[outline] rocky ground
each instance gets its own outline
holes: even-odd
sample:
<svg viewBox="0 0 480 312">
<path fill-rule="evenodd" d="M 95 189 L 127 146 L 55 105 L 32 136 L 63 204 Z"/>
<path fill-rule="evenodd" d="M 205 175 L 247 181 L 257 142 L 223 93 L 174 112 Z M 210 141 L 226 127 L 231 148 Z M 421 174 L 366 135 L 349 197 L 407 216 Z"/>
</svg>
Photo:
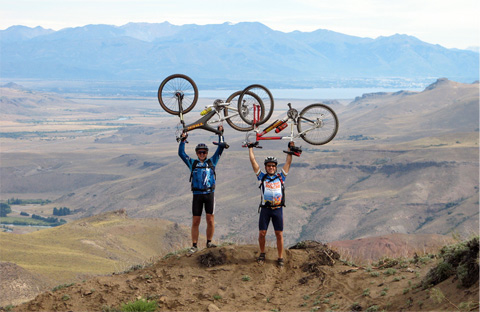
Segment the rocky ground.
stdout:
<svg viewBox="0 0 480 312">
<path fill-rule="evenodd" d="M 2 309 L 13 311 L 121 311 L 125 304 L 139 301 L 152 302 L 157 311 L 341 311 L 425 311 L 478 310 L 479 299 L 478 294 L 479 287 L 478 280 L 470 287 L 460 286 L 459 280 L 453 276 L 434 286 L 425 287 L 425 275 L 442 260 L 433 255 L 427 255 L 410 259 L 385 259 L 367 266 L 360 266 L 340 260 L 339 254 L 325 245 L 307 241 L 295 245 L 286 251 L 284 267 L 278 267 L 276 262 L 277 254 L 275 248 L 267 248 L 267 261 L 262 264 L 257 263 L 258 247 L 254 245 L 229 245 L 202 250 L 190 256 L 185 250 L 169 254 L 151 264 L 132 267 L 123 273 L 93 278 L 77 284 L 57 286 L 54 290 L 42 293 L 33 300 L 15 307 L 11 306 Z"/>
</svg>

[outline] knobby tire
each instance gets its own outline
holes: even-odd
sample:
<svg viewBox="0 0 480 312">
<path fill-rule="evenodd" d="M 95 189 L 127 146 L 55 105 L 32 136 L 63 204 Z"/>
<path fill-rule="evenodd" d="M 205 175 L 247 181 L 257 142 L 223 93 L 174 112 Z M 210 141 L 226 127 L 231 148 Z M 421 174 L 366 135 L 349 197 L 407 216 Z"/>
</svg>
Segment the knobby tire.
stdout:
<svg viewBox="0 0 480 312">
<path fill-rule="evenodd" d="M 316 103 L 317 104 L 312 104 L 306 107 L 300 112 L 297 125 L 297 129 L 299 133 L 315 127 L 314 121 L 321 122 L 321 127 L 316 128 L 300 136 L 304 141 L 313 145 L 322 145 L 331 141 L 337 135 L 339 124 L 336 113 L 331 108 L 324 104 Z"/>
<path fill-rule="evenodd" d="M 253 103 L 258 102 L 263 105 L 262 113 L 260 119 L 257 123 L 258 126 L 266 122 L 271 116 L 273 112 L 274 106 L 274 101 L 273 97 L 271 93 L 267 88 L 263 86 L 258 84 L 254 84 L 247 87 L 243 90 L 239 97 L 238 102 L 238 107 L 239 111 L 243 111 L 244 113 L 239 115 L 243 121 L 250 125 L 254 124 L 253 123 Z M 252 93 L 256 95 L 256 97 L 252 96 Z M 258 101 L 260 98 L 260 102 Z"/>
<path fill-rule="evenodd" d="M 234 129 L 238 131 L 244 132 L 253 130 L 253 125 L 245 122 L 241 117 L 239 112 L 238 116 L 231 117 L 226 120 L 229 125 Z M 227 101 L 225 102 L 233 104 L 238 103 L 238 98 L 242 93 L 244 91 L 237 91 L 228 97 Z M 249 92 L 248 91 L 248 95 L 254 98 L 260 104 L 261 114 L 260 118 L 264 118 L 265 111 L 263 102 L 260 99 L 256 94 Z M 224 107 L 224 115 L 226 119 L 229 115 L 229 111 L 228 107 Z M 238 113 L 233 111 L 232 113 L 234 114 Z"/>
<path fill-rule="evenodd" d="M 168 113 L 174 115 L 180 115 L 180 110 L 176 94 L 178 92 L 183 93 L 182 106 L 182 113 L 185 114 L 191 111 L 196 105 L 198 98 L 198 89 L 194 81 L 188 76 L 181 74 L 173 74 L 163 80 L 159 87 L 157 96 L 160 106 Z"/>
</svg>

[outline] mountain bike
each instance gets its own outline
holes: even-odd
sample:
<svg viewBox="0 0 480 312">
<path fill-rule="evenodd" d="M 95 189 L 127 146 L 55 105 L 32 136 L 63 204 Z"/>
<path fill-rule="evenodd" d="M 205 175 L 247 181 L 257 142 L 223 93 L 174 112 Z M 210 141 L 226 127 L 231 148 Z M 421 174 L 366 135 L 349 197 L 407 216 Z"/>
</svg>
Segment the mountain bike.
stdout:
<svg viewBox="0 0 480 312">
<path fill-rule="evenodd" d="M 234 129 L 238 131 L 250 131 L 255 128 L 252 124 L 254 107 L 255 107 L 256 119 L 256 124 L 260 125 L 267 121 L 273 113 L 274 102 L 273 97 L 269 90 L 264 86 L 256 84 L 248 86 L 244 90 L 235 92 L 228 97 L 226 101 L 218 99 L 211 104 L 206 106 L 204 110 L 200 113 L 202 117 L 192 123 L 186 124 L 184 119 L 184 115 L 191 111 L 195 106 L 198 100 L 198 88 L 194 81 L 188 76 L 181 74 L 173 74 L 164 79 L 160 85 L 158 91 L 158 100 L 161 107 L 169 114 L 176 115 L 180 117 L 181 128 L 177 131 L 177 140 L 180 140 L 181 134 L 186 133 L 195 129 L 203 129 L 220 135 L 223 133 L 217 128 L 213 128 L 212 125 L 217 124 L 221 125 L 225 121 Z M 220 114 L 223 110 L 223 116 Z"/>
<path fill-rule="evenodd" d="M 311 104 L 304 108 L 298 113 L 297 109 L 291 107 L 291 103 L 288 103 L 288 109 L 286 117 L 282 119 L 278 119 L 266 127 L 261 131 L 255 121 L 259 118 L 258 113 L 258 108 L 254 105 L 254 117 L 251 121 L 245 117 L 244 121 L 248 124 L 250 123 L 255 126 L 252 132 L 247 133 L 243 147 L 259 147 L 259 141 L 264 140 L 288 140 L 292 142 L 296 139 L 301 138 L 306 142 L 313 145 L 322 145 L 331 141 L 337 135 L 339 124 L 336 113 L 331 108 L 324 104 L 320 103 Z M 275 133 L 279 133 L 286 128 L 290 125 L 290 134 L 286 136 L 267 136 L 265 135 L 275 129 Z M 294 148 L 293 151 L 295 155 L 299 156 L 302 150 L 298 148 Z M 255 139 L 254 143 L 251 139 L 253 135 Z M 295 127 L 298 132 L 295 133 Z"/>
</svg>

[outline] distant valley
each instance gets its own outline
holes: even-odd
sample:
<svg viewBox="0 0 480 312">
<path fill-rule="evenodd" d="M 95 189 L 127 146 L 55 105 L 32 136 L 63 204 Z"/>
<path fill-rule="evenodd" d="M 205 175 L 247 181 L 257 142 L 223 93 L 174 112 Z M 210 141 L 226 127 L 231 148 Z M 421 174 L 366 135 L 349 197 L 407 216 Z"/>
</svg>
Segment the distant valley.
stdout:
<svg viewBox="0 0 480 312">
<path fill-rule="evenodd" d="M 312 146 L 300 141 L 304 149 L 302 156 L 295 159 L 288 179 L 285 238 L 287 245 L 308 238 L 326 242 L 394 233 L 468 234 L 478 232 L 478 84 L 464 84 L 444 79 L 440 79 L 423 91 L 362 95 L 347 105 L 331 104 L 339 115 L 340 129 L 335 140 L 324 146 Z M 190 187 L 188 181 L 189 171 L 177 156 L 177 144 L 174 137 L 177 119 L 161 111 L 155 98 L 103 98 L 88 96 L 65 99 L 58 95 L 38 93 L 20 89 L 2 88 L 2 161 L 0 170 L 2 176 L 1 199 L 15 198 L 51 200 L 49 204 L 32 208 L 32 212 L 50 214 L 54 207 L 67 207 L 75 213 L 65 217 L 67 221 L 92 216 L 103 212 L 125 209 L 131 218 L 161 218 L 189 226 L 190 220 Z M 240 147 L 245 135 L 228 128 L 225 136 L 231 146 L 222 157 L 218 169 L 216 232 L 219 240 L 251 243 L 256 241 L 256 225 L 259 194 L 245 149 Z M 284 142 L 264 142 L 264 149 L 255 151 L 259 159 L 274 153 L 283 162 Z M 200 131 L 193 131 L 186 151 L 191 154 L 196 142 L 213 142 L 216 138 Z M 286 103 L 280 99 L 276 104 L 280 116 Z M 308 101 L 297 101 L 293 104 L 302 108 Z M 202 99 L 199 107 L 213 100 Z M 185 118 L 194 118 L 198 112 L 193 112 Z"/>
<path fill-rule="evenodd" d="M 23 302 L 60 283 L 69 283 L 97 275 L 128 271 L 134 266 L 182 249 L 190 244 L 191 200 L 188 169 L 178 157 L 175 136 L 178 119 L 161 111 L 155 97 L 108 96 L 36 92 L 13 83 L 0 88 L 1 200 L 19 199 L 22 204 L 11 204 L 12 211 L 2 222 L 16 218 L 30 219 L 23 214 L 51 217 L 55 207 L 68 207 L 70 213 L 60 217 L 67 221 L 67 225 L 46 229 L 2 225 L 3 232 L 12 229 L 14 233 L 0 233 L 2 249 L 0 269 L 6 278 L 0 286 L 7 299 L 2 304 Z M 304 151 L 300 158 L 294 158 L 287 182 L 287 206 L 285 210 L 285 242 L 288 247 L 299 241 L 312 240 L 328 243 L 354 261 L 371 261 L 383 256 L 412 257 L 412 252 L 429 253 L 459 237 L 467 238 L 478 234 L 479 218 L 479 90 L 478 83 L 466 84 L 444 79 L 439 79 L 420 92 L 407 91 L 365 94 L 349 102 L 332 100 L 327 103 L 338 113 L 341 127 L 336 138 L 325 146 L 313 146 L 298 140 Z M 257 232 L 259 192 L 246 150 L 240 147 L 246 135 L 226 126 L 225 136 L 231 147 L 223 155 L 217 168 L 216 243 L 256 244 Z M 283 162 L 286 142 L 262 142 L 263 149 L 254 150 L 259 160 L 272 153 Z M 197 142 L 212 143 L 217 138 L 201 131 L 192 131 L 186 151 L 191 155 Z M 185 116 L 186 120 L 197 118 L 200 110 L 215 99 L 201 98 L 195 110 Z M 288 100 L 280 99 L 275 102 L 275 118 L 284 115 Z M 313 102 L 308 100 L 289 100 L 299 109 Z M 270 233 L 267 241 L 273 242 L 275 237 Z M 206 230 L 202 221 L 201 234 Z M 242 251 L 253 247 L 238 247 Z"/>
</svg>

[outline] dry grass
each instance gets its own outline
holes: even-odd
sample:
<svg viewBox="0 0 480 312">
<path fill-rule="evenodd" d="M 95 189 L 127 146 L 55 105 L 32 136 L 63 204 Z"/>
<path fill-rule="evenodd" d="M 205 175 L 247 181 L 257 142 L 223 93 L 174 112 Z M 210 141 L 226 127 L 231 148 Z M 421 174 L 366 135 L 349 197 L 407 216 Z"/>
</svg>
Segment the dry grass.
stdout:
<svg viewBox="0 0 480 312">
<path fill-rule="evenodd" d="M 172 232 L 173 223 L 162 220 L 152 220 L 132 219 L 109 213 L 105 219 L 95 220 L 94 218 L 75 222 L 62 226 L 21 235 L 14 235 L 6 233 L 0 233 L 0 238 L 2 246 L 1 261 L 13 262 L 33 272 L 47 275 L 61 283 L 72 281 L 80 275 L 87 274 L 105 274 L 117 271 L 119 267 L 143 262 L 154 257 L 158 257 L 178 247 L 165 240 L 166 231 Z M 188 230 L 180 230 L 177 244 L 187 243 Z"/>
</svg>

